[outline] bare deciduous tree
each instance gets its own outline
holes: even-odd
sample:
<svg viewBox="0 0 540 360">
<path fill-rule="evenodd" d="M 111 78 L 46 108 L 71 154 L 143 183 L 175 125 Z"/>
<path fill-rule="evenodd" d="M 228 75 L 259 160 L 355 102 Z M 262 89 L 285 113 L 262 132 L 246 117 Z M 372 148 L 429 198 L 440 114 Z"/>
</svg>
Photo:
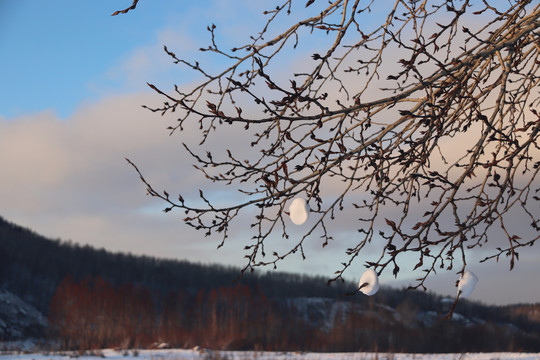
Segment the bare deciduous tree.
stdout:
<svg viewBox="0 0 540 360">
<path fill-rule="evenodd" d="M 206 179 L 240 191 L 242 201 L 219 207 L 200 190 L 201 206 L 154 188 L 131 161 L 151 195 L 168 203 L 164 211 L 185 210 L 185 223 L 210 235 L 218 232 L 225 242 L 231 227 L 243 212 L 255 211 L 251 228 L 254 235 L 245 247 L 247 262 L 244 271 L 263 265 L 275 265 L 295 252 L 304 256 L 304 245 L 313 238 L 325 247 L 332 239 L 330 223 L 342 212 L 357 219 L 357 237 L 346 251 L 345 260 L 332 279 L 337 281 L 370 243 L 377 244 L 381 254 L 365 264 L 379 273 L 387 270 L 398 276 L 400 259 L 407 253 L 417 257 L 416 271 L 423 271 L 415 287 L 425 289 L 424 280 L 438 268 L 465 270 L 469 253 L 489 243 L 494 234 L 503 234 L 505 245 L 495 247 L 483 261 L 508 256 L 512 269 L 520 248 L 531 246 L 539 239 L 539 125 L 540 5 L 530 1 L 499 1 L 496 7 L 485 1 L 460 0 L 448 1 L 395 1 L 383 17 L 378 16 L 382 2 L 353 0 L 295 2 L 287 0 L 265 13 L 267 21 L 247 43 L 226 51 L 217 44 L 215 25 L 208 26 L 211 44 L 199 50 L 223 57 L 223 70 L 216 73 L 179 57 L 165 46 L 170 59 L 199 73 L 204 80 L 189 90 L 165 91 L 149 83 L 150 87 L 165 98 L 162 106 L 148 108 L 160 114 L 180 114 L 170 131 L 184 137 L 183 129 L 196 122 L 202 139 L 199 147 L 185 147 Z M 311 206 L 311 218 L 303 232 L 284 253 L 265 254 L 268 239 L 277 234 L 289 239 L 288 205 L 296 197 L 304 197 Z M 228 150 L 212 151 L 213 138 L 232 126 L 249 145 L 241 155 Z M 514 217 L 526 218 L 528 226 L 511 226 L 507 223 Z M 284 66 L 283 53 L 302 66 Z M 287 19 L 303 18 L 283 28 Z"/>
</svg>

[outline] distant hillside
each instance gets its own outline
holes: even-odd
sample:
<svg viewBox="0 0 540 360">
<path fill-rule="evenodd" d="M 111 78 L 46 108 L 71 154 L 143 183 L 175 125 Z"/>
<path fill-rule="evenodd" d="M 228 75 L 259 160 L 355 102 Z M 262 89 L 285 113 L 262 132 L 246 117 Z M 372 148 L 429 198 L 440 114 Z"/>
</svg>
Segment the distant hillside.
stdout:
<svg viewBox="0 0 540 360">
<path fill-rule="evenodd" d="M 204 265 L 185 261 L 167 260 L 151 257 L 109 252 L 103 249 L 96 249 L 89 246 L 81 246 L 74 243 L 48 239 L 30 230 L 9 222 L 0 217 L 0 288 L 5 288 L 31 303 L 44 313 L 48 310 L 49 302 L 55 290 L 62 280 L 68 275 L 76 281 L 89 277 L 102 277 L 116 286 L 129 282 L 147 287 L 154 293 L 165 294 L 172 289 L 184 289 L 194 293 L 201 289 L 215 289 L 221 286 L 234 286 L 240 275 L 240 269 L 219 265 Z M 257 274 L 245 274 L 240 283 L 253 287 L 263 286 L 266 296 L 275 297 L 320 296 L 333 298 L 342 296 L 351 288 L 346 288 L 347 284 L 337 284 L 327 287 L 325 278 L 286 273 L 272 272 Z"/>
<path fill-rule="evenodd" d="M 165 342 L 177 347 L 201 346 L 226 349 L 301 350 L 322 351 L 402 351 L 413 352 L 476 351 L 540 351 L 540 304 L 493 307 L 466 301 L 458 303 L 453 321 L 442 321 L 450 307 L 443 297 L 431 293 L 384 288 L 374 297 L 343 295 L 354 289 L 355 284 L 344 283 L 326 286 L 326 278 L 275 272 L 262 272 L 246 275 L 237 282 L 241 269 L 216 265 L 207 265 L 114 253 L 42 237 L 34 232 L 0 218 L 0 286 L 7 298 L 14 294 L 35 307 L 49 319 L 48 329 L 41 334 L 53 338 L 64 348 L 76 349 L 98 347 L 145 347 L 156 341 Z M 3 315 L 14 312 L 0 302 L 0 324 Z M 21 317 L 19 321 L 42 321 L 34 315 L 33 319 Z"/>
</svg>

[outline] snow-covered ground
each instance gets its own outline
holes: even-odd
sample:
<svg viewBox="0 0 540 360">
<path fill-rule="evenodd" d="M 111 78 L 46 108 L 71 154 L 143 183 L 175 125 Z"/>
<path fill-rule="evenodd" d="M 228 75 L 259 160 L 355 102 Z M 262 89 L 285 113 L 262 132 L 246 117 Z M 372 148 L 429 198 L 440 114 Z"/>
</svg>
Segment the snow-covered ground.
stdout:
<svg viewBox="0 0 540 360">
<path fill-rule="evenodd" d="M 476 353 L 454 354 L 425 354 L 347 353 L 312 353 L 278 352 L 229 351 L 191 350 L 144 350 L 136 351 L 130 350 L 126 351 L 102 350 L 93 354 L 79 355 L 70 352 L 58 353 L 35 353 L 0 355 L 0 360 L 50 360 L 71 359 L 75 358 L 93 360 L 103 359 L 132 360 L 377 360 L 503 360 L 540 360 L 540 353 Z"/>
</svg>

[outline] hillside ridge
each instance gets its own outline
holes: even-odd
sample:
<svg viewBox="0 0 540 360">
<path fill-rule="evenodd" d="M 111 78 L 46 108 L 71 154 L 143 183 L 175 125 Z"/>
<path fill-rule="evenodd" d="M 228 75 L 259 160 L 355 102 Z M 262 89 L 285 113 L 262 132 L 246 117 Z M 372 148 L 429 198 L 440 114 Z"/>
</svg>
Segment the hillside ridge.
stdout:
<svg viewBox="0 0 540 360">
<path fill-rule="evenodd" d="M 0 217 L 0 287 L 5 295 L 9 292 L 31 305 L 48 318 L 50 324 L 42 334 L 58 336 L 62 333 L 64 348 L 115 346 L 120 342 L 141 347 L 155 337 L 166 338 L 172 345 L 182 347 L 200 345 L 230 349 L 249 349 L 256 345 L 265 349 L 343 351 L 386 349 L 413 351 L 447 351 L 457 348 L 469 351 L 528 349 L 532 351 L 540 351 L 540 304 L 492 306 L 461 300 L 451 322 L 441 321 L 449 307 L 447 299 L 434 293 L 384 288 L 375 296 L 344 296 L 356 286 L 351 283 L 326 285 L 326 279 L 321 277 L 275 272 L 248 274 L 237 281 L 241 269 L 219 265 L 209 265 L 112 252 L 46 238 L 26 228 L 9 222 Z M 93 323 L 92 328 L 116 329 L 115 343 L 112 335 L 92 334 L 83 342 L 72 333 L 77 321 L 84 319 L 85 313 L 90 316 L 86 323 L 99 319 L 113 319 L 120 316 L 136 318 L 135 313 L 147 315 L 146 331 L 132 338 L 114 322 Z M 269 328 L 277 330 L 297 339 L 281 340 L 269 332 Z M 501 340 L 485 342 L 478 332 L 491 332 L 491 337 Z M 452 334 L 452 339 L 439 345 L 440 334 Z M 409 336 L 420 336 L 425 338 L 421 344 L 414 344 Z M 66 312 L 68 304 L 80 304 Z M 201 344 L 202 339 L 213 339 L 210 343 Z M 102 312 L 101 317 L 89 311 L 90 307 L 95 312 Z M 212 335 L 200 333 L 210 328 Z M 70 325 L 65 328 L 58 328 L 59 324 Z M 223 336 L 235 329 L 234 335 Z"/>
</svg>

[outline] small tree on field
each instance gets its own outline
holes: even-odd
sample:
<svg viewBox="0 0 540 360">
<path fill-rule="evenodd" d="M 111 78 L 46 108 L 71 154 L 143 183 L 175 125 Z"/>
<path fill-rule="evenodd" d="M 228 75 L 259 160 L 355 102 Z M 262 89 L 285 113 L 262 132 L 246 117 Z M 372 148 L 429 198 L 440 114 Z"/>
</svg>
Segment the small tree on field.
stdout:
<svg viewBox="0 0 540 360">
<path fill-rule="evenodd" d="M 187 91 L 177 86 L 170 92 L 148 84 L 165 99 L 162 105 L 148 109 L 163 114 L 176 114 L 177 120 L 168 130 L 188 139 L 196 123 L 201 141 L 199 147 L 184 146 L 200 172 L 210 181 L 239 191 L 238 201 L 220 206 L 201 190 L 198 199 L 189 201 L 154 188 L 131 161 L 151 195 L 166 202 L 165 212 L 182 209 L 186 214 L 185 223 L 209 235 L 219 233 L 224 241 L 241 216 L 251 216 L 252 239 L 245 247 L 247 262 L 244 270 L 278 263 L 295 252 L 304 256 L 305 244 L 313 239 L 325 247 L 332 239 L 332 224 L 347 216 L 355 217 L 358 233 L 344 254 L 344 261 L 331 280 L 339 280 L 370 243 L 378 247 L 379 255 L 364 264 L 379 273 L 390 271 L 397 276 L 406 253 L 418 258 L 415 268 L 423 271 L 414 287 L 425 289 L 425 279 L 439 268 L 465 271 L 469 253 L 490 243 L 492 251 L 482 261 L 508 256 L 511 269 L 521 248 L 531 246 L 540 238 L 539 183 L 540 154 L 539 131 L 540 4 L 530 1 L 495 2 L 468 0 L 397 0 L 392 3 L 354 0 L 319 1 L 283 1 L 265 12 L 267 21 L 246 43 L 224 50 L 216 40 L 218 29 L 209 25 L 210 45 L 201 48 L 203 56 L 213 53 L 223 58 L 223 70 L 214 72 L 176 56 L 172 49 L 164 49 L 174 62 L 200 73 L 202 80 Z M 297 197 L 304 197 L 311 209 L 311 219 L 296 229 L 304 230 L 285 252 L 266 253 L 271 236 L 290 237 L 289 203 Z M 236 135 L 233 143 L 246 142 L 240 153 L 215 146 L 232 129 Z M 526 226 L 516 226 L 512 219 L 526 220 Z M 131 7 L 116 13 L 126 13 L 138 4 L 136 0 Z"/>
</svg>

